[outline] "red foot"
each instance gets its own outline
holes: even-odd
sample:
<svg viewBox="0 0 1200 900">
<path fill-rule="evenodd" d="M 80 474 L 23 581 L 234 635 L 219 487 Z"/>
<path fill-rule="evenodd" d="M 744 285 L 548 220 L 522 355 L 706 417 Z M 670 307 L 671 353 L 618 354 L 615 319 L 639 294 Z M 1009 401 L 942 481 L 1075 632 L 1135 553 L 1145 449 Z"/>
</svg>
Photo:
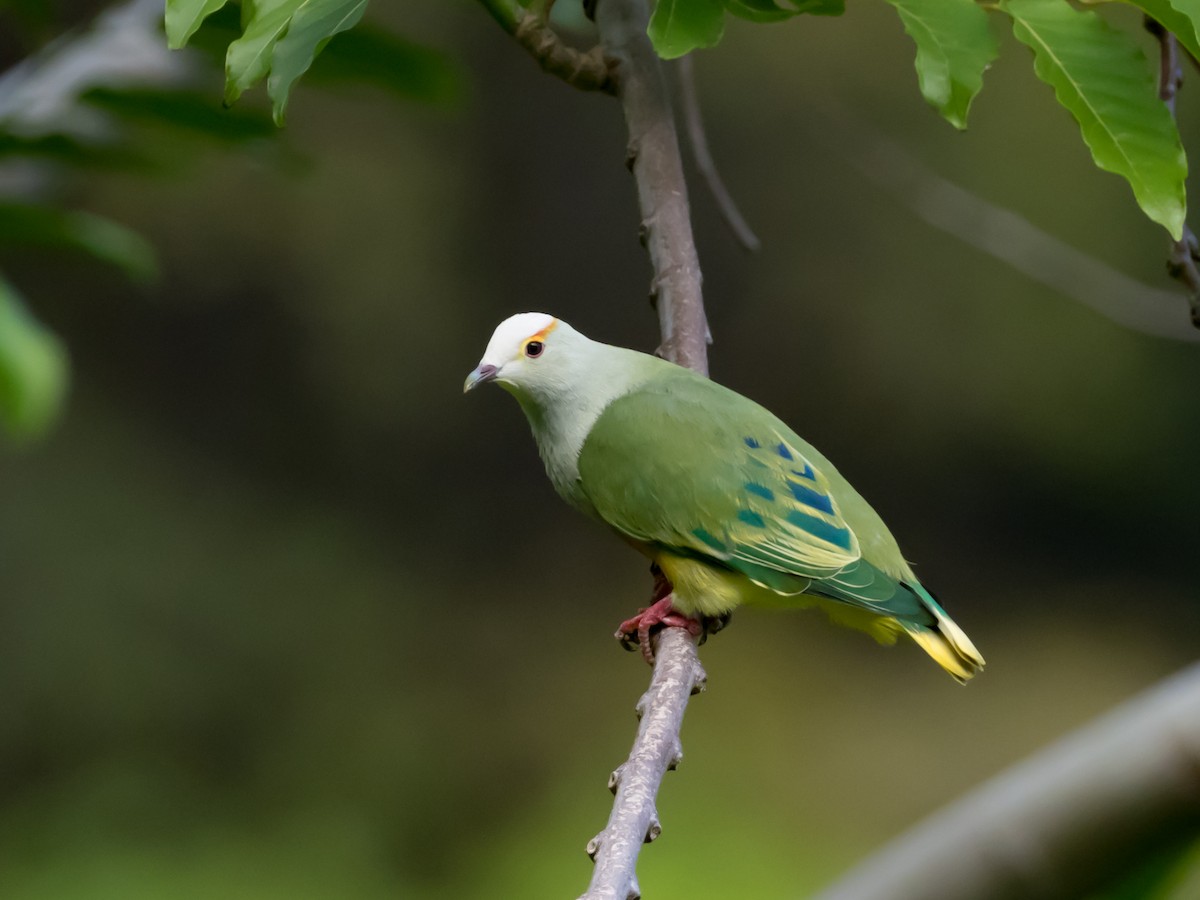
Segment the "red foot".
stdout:
<svg viewBox="0 0 1200 900">
<path fill-rule="evenodd" d="M 668 593 L 646 608 L 640 609 L 637 615 L 621 623 L 614 636 L 631 650 L 632 639 L 635 634 L 643 656 L 649 664 L 654 665 L 654 653 L 650 638 L 650 630 L 656 626 L 685 628 L 691 635 L 698 636 L 704 631 L 703 626 L 699 620 L 687 617 L 673 609 L 673 595 Z"/>
</svg>

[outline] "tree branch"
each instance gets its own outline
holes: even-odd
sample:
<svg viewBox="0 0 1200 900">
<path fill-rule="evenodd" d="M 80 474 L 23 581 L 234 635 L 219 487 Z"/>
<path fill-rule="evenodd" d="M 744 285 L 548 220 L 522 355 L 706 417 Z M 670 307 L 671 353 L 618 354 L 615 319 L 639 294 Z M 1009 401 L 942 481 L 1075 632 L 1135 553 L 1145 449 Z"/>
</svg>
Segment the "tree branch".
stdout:
<svg viewBox="0 0 1200 900">
<path fill-rule="evenodd" d="M 1197 267 L 1197 260 L 1200 256 L 1200 244 L 1185 221 L 1181 240 L 1172 241 L 1168 254 L 1167 267 L 1171 276 L 1187 287 L 1193 325 L 1200 329 L 1200 271 Z M 1145 28 L 1158 39 L 1160 50 L 1160 61 L 1158 81 L 1159 97 L 1167 107 L 1172 117 L 1176 117 L 1176 98 L 1183 81 L 1183 72 L 1179 63 L 1177 38 L 1168 29 L 1147 15 L 1144 20 Z"/>
<path fill-rule="evenodd" d="M 721 214 L 740 245 L 749 252 L 758 252 L 762 243 L 746 221 L 720 175 L 710 151 L 701 113 L 695 82 L 692 58 L 689 53 L 676 62 L 682 118 L 686 128 L 697 171 L 704 180 Z"/>
<path fill-rule="evenodd" d="M 658 316 L 663 340 L 658 352 L 665 358 L 707 375 L 707 326 L 701 292 L 701 276 L 691 228 L 688 195 L 671 106 L 659 59 L 646 35 L 649 16 L 646 0 L 602 0 L 593 8 L 609 70 L 613 75 L 629 133 L 627 163 L 636 180 L 642 222 L 640 232 L 655 271 L 650 295 Z M 608 824 L 587 846 L 595 865 L 589 889 L 581 900 L 632 900 L 641 896 L 635 868 L 642 843 L 656 839 L 661 830 L 654 802 L 663 777 L 681 758 L 680 730 L 689 695 L 703 689 L 705 678 L 693 638 L 683 629 L 667 628 L 657 638 L 654 671 L 650 686 L 636 707 L 642 720 L 628 760 L 613 773 L 609 783 L 616 796 Z"/>
<path fill-rule="evenodd" d="M 840 143 L 835 149 L 839 158 L 850 163 L 865 177 L 894 196 L 924 221 L 1010 266 L 1021 273 L 1125 327 L 1155 337 L 1188 342 L 1200 342 L 1200 333 L 1179 314 L 1178 292 L 1152 288 L 1056 238 L 1010 210 L 995 205 L 944 178 L 896 143 L 844 110 L 830 107 L 823 112 L 828 119 L 850 135 L 849 149 Z M 813 141 L 829 141 L 829 128 L 813 132 Z"/>
<path fill-rule="evenodd" d="M 820 896 L 818 900 L 997 900 L 1020 897 L 1069 898 L 1088 896 L 1125 870 L 1141 855 L 1200 828 L 1200 664 L 1190 667 L 987 783 L 901 836 Z"/>
<path fill-rule="evenodd" d="M 616 796 L 613 809 L 605 829 L 588 843 L 587 852 L 596 863 L 589 891 L 580 900 L 635 900 L 641 896 L 635 872 L 637 858 L 642 844 L 653 841 L 661 832 L 655 799 L 665 772 L 676 767 L 682 756 L 680 732 L 688 698 L 704 689 L 706 676 L 697 656 L 695 643 L 684 628 L 668 628 L 657 639 L 655 667 L 650 686 L 637 705 L 640 724 L 629 758 L 610 775 L 609 786 Z"/>
<path fill-rule="evenodd" d="M 596 9 L 596 20 L 610 71 L 614 74 L 628 129 L 627 162 L 636 180 L 642 221 L 641 234 L 655 270 L 650 295 L 658 314 L 663 341 L 658 351 L 662 357 L 707 375 L 708 331 L 701 291 L 701 274 L 691 229 L 688 196 L 674 120 L 660 62 L 646 34 L 649 17 L 646 0 L 600 0 Z"/>
<path fill-rule="evenodd" d="M 543 0 L 526 9 L 513 0 L 479 0 L 492 15 L 534 58 L 545 71 L 582 90 L 596 90 L 611 94 L 616 90 L 599 46 L 585 53 L 565 44 L 549 24 L 549 11 L 553 4 L 552 0 Z"/>
</svg>

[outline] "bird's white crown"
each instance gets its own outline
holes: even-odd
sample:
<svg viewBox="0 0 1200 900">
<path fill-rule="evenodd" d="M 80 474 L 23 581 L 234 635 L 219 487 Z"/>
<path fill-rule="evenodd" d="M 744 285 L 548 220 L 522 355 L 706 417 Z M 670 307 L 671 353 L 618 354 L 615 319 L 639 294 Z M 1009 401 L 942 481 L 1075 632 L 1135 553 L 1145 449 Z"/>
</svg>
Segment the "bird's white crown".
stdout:
<svg viewBox="0 0 1200 900">
<path fill-rule="evenodd" d="M 558 324 L 558 320 L 548 314 L 539 312 L 528 312 L 514 315 L 500 323 L 495 330 L 484 354 L 484 360 L 498 364 L 515 356 L 521 344 L 531 337 L 541 334 L 543 337 Z"/>
</svg>

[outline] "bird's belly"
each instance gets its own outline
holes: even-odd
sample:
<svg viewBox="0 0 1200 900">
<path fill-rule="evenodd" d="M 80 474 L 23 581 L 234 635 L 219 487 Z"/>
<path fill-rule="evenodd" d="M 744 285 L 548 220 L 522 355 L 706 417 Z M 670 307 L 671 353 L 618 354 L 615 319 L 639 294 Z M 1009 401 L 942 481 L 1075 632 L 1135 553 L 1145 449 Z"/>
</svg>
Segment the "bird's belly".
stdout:
<svg viewBox="0 0 1200 900">
<path fill-rule="evenodd" d="M 693 559 L 661 551 L 652 557 L 672 584 L 675 609 L 687 615 L 719 616 L 731 611 L 740 604 L 800 606 L 812 601 L 808 598 L 784 597 L 753 583 L 742 574 Z"/>
</svg>

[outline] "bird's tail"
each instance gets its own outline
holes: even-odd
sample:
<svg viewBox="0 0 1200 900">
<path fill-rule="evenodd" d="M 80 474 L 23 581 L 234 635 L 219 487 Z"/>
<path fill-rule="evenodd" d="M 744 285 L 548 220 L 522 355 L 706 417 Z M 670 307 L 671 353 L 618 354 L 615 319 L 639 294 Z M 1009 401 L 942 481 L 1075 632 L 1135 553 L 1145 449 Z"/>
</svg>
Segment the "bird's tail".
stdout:
<svg viewBox="0 0 1200 900">
<path fill-rule="evenodd" d="M 903 627 L 916 643 L 920 646 L 960 684 L 964 684 L 984 668 L 985 661 L 966 634 L 944 611 L 928 592 L 921 588 L 917 589 L 935 621 L 932 625 L 923 625 L 901 620 Z"/>
</svg>

